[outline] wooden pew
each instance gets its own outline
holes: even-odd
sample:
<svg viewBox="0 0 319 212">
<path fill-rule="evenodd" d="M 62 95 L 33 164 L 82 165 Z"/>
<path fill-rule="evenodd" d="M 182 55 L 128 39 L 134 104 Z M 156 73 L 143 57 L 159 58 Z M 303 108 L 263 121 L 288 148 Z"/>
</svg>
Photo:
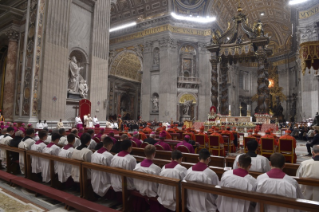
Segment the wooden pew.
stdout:
<svg viewBox="0 0 319 212">
<path fill-rule="evenodd" d="M 211 161 L 209 165 L 212 166 L 222 167 L 224 168 L 225 166 L 224 157 L 216 156 L 211 156 Z M 198 161 L 198 154 L 184 153 L 183 154 L 183 161 L 186 162 L 193 163 L 197 163 Z M 169 160 L 171 159 L 171 151 L 161 151 L 157 150 L 156 152 L 156 156 L 154 157 L 162 159 Z M 133 147 L 132 155 L 145 156 L 143 148 L 137 148 Z"/>
<path fill-rule="evenodd" d="M 128 206 L 127 201 L 128 200 L 129 192 L 127 189 L 127 177 L 146 181 L 158 183 L 175 187 L 176 191 L 176 201 L 179 202 L 180 200 L 180 180 L 148 174 L 139 172 L 126 170 L 119 168 L 110 167 L 102 165 L 84 162 L 82 162 L 82 172 L 83 180 L 82 178 L 83 188 L 86 189 L 87 187 L 87 169 L 91 169 L 99 171 L 106 172 L 110 174 L 114 174 L 119 175 L 122 177 L 122 193 L 123 207 L 122 211 L 126 211 L 128 210 Z M 176 204 L 176 211 L 180 211 L 180 207 L 179 204 Z M 86 190 L 84 190 L 84 193 L 86 193 Z"/>
<path fill-rule="evenodd" d="M 264 194 L 255 192 L 239 190 L 231 188 L 226 188 L 218 186 L 210 185 L 201 183 L 191 182 L 182 181 L 181 185 L 182 189 L 182 212 L 186 211 L 187 205 L 187 193 L 185 189 L 198 191 L 218 195 L 245 200 L 258 203 L 260 208 L 260 212 L 265 212 L 264 207 L 266 204 L 295 209 L 312 212 L 317 212 L 319 207 L 319 202 L 302 199 L 297 199 L 291 198 L 281 197 L 277 195 Z"/>
<path fill-rule="evenodd" d="M 12 173 L 12 169 L 10 168 L 12 168 L 9 164 L 11 163 L 9 155 L 11 153 L 9 152 L 20 153 L 18 154 L 23 153 L 24 155 L 24 161 L 26 161 L 26 157 L 25 150 L 23 149 L 18 148 L 14 147 L 11 147 L 6 145 L 0 144 L 0 149 L 2 149 L 6 151 L 7 156 L 6 160 L 7 166 L 7 171 L 8 173 Z M 24 174 L 26 177 L 26 171 L 27 173 L 26 167 L 25 165 L 24 168 Z"/>
<path fill-rule="evenodd" d="M 285 163 L 285 168 L 283 170 L 286 174 L 292 176 L 296 176 L 297 169 L 299 168 L 299 164 Z M 235 158 L 233 157 L 227 157 L 225 158 L 226 162 L 226 167 L 233 167 L 233 162 L 234 164 Z"/>
</svg>

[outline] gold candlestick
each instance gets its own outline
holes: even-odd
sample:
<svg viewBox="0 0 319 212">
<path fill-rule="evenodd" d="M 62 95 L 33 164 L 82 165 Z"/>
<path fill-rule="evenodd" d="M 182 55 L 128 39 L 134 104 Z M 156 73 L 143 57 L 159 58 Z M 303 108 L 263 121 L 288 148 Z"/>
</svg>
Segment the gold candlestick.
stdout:
<svg viewBox="0 0 319 212">
<path fill-rule="evenodd" d="M 242 107 L 242 106 L 238 107 L 240 108 L 240 118 L 242 115 L 241 111 Z"/>
</svg>

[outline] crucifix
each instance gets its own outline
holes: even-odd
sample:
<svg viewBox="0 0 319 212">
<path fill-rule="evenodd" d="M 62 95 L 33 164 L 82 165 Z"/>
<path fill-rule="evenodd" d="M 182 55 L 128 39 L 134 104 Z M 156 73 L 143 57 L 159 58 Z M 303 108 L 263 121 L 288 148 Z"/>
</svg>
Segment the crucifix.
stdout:
<svg viewBox="0 0 319 212">
<path fill-rule="evenodd" d="M 241 112 L 242 106 L 238 107 L 240 108 L 240 118 L 242 115 L 242 110 Z"/>
<path fill-rule="evenodd" d="M 73 106 L 73 107 L 75 110 L 75 117 L 79 116 L 78 115 L 78 112 L 79 106 Z"/>
</svg>

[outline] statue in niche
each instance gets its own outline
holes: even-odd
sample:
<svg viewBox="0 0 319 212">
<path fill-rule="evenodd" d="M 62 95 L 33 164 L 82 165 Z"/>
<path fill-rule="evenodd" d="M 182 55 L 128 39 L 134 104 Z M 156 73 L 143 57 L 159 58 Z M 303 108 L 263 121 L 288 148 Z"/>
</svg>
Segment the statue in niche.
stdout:
<svg viewBox="0 0 319 212">
<path fill-rule="evenodd" d="M 159 109 L 159 101 L 157 96 L 154 96 L 152 100 L 151 100 L 153 105 L 153 109 L 154 111 L 158 111 Z"/>
<path fill-rule="evenodd" d="M 87 87 L 86 80 L 81 76 L 80 71 L 84 68 L 79 66 L 77 60 L 75 56 L 73 56 L 69 64 L 69 73 L 68 88 L 68 92 L 74 94 L 80 94 L 82 98 L 83 97 L 85 98 L 87 94 L 88 90 L 88 85 Z"/>
<path fill-rule="evenodd" d="M 191 100 L 187 101 L 186 98 L 183 104 L 182 102 L 183 110 L 183 115 L 189 115 L 188 112 L 189 114 L 189 110 L 193 102 L 193 100 Z"/>
<path fill-rule="evenodd" d="M 159 64 L 160 59 L 159 50 L 157 47 L 154 51 L 153 60 L 153 66 L 158 66 Z"/>
</svg>

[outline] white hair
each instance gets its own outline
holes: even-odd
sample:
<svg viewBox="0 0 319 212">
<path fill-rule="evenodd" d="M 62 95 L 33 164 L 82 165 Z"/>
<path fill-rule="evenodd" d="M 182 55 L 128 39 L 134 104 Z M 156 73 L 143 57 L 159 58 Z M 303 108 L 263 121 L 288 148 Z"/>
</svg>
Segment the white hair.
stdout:
<svg viewBox="0 0 319 212">
<path fill-rule="evenodd" d="M 15 136 L 23 136 L 23 132 L 20 130 L 19 130 L 15 132 Z"/>
</svg>

